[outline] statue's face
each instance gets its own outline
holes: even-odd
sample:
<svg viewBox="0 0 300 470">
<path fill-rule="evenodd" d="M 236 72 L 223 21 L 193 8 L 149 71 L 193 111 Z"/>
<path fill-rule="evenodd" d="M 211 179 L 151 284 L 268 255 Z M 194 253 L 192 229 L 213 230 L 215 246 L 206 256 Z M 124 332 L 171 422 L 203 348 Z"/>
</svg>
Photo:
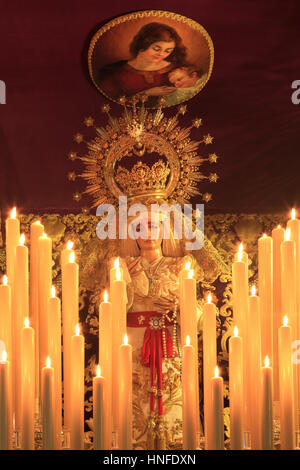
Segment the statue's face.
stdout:
<svg viewBox="0 0 300 470">
<path fill-rule="evenodd" d="M 137 238 L 137 242 L 140 249 L 147 249 L 152 250 L 156 249 L 160 247 L 162 243 L 162 223 L 158 221 L 149 221 L 144 223 L 146 224 L 140 227 L 142 231 L 143 229 L 144 238 Z M 147 235 L 147 238 L 144 237 Z"/>
</svg>

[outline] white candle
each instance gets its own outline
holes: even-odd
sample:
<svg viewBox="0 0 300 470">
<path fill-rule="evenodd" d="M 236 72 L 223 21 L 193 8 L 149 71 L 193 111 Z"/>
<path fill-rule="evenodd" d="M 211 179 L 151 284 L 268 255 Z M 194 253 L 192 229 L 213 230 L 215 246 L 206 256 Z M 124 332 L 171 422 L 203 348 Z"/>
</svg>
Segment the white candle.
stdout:
<svg viewBox="0 0 300 470">
<path fill-rule="evenodd" d="M 47 357 L 46 366 L 42 370 L 41 380 L 42 402 L 42 414 L 43 436 L 43 449 L 48 450 L 54 450 L 56 446 L 55 431 L 55 424 L 54 401 L 54 370 L 51 364 L 50 357 Z"/>
<path fill-rule="evenodd" d="M 280 400 L 280 446 L 281 450 L 291 450 L 295 449 L 295 437 L 294 414 L 294 395 L 293 376 L 292 353 L 292 332 L 291 327 L 288 323 L 288 319 L 285 315 L 283 325 L 279 328 L 278 335 L 279 367 Z"/>
<path fill-rule="evenodd" d="M 182 309 L 180 313 L 181 341 L 183 346 L 188 335 L 190 339 L 190 344 L 194 347 L 195 353 L 195 357 L 198 358 L 198 348 L 197 325 L 197 304 L 196 281 L 194 277 L 194 270 L 189 270 L 187 276 L 182 279 Z M 195 371 L 194 369 L 196 388 L 196 406 L 199 410 L 199 390 L 198 367 L 198 362 L 195 360 Z M 197 414 L 197 432 L 200 432 L 200 416 Z M 183 333 L 186 336 L 183 338 Z"/>
<path fill-rule="evenodd" d="M 190 343 L 189 335 L 186 337 L 186 343 L 183 347 L 182 370 L 182 396 L 183 436 L 183 450 L 195 450 L 197 447 L 197 417 L 199 412 L 197 406 L 197 393 L 195 375 L 195 364 L 196 360 L 194 347 Z"/>
<path fill-rule="evenodd" d="M 259 290 L 261 302 L 261 328 L 262 350 L 262 355 L 264 358 L 267 354 L 272 361 L 273 355 L 273 281 L 272 246 L 272 238 L 264 234 L 258 241 L 258 272 Z"/>
<path fill-rule="evenodd" d="M 291 219 L 287 221 L 287 226 L 290 230 L 290 239 L 295 241 L 296 257 L 296 295 L 297 309 L 298 315 L 297 330 L 296 335 L 298 340 L 300 337 L 300 322 L 299 318 L 300 306 L 300 220 L 296 218 L 296 212 L 294 208 L 291 213 Z"/>
<path fill-rule="evenodd" d="M 249 406 L 250 405 L 249 386 L 249 375 L 247 372 L 249 369 L 248 365 L 249 357 L 248 350 L 249 346 L 248 342 L 249 308 L 248 268 L 248 264 L 243 261 L 244 257 L 243 256 L 243 245 L 240 243 L 237 259 L 232 266 L 232 278 L 233 300 L 233 318 L 234 324 L 238 325 L 240 335 L 243 339 L 243 348 L 244 352 L 243 357 L 243 365 L 244 375 L 243 379 L 244 389 L 243 393 L 244 399 L 244 419 L 243 421 L 245 430 L 249 431 L 251 424 L 251 414 Z"/>
<path fill-rule="evenodd" d="M 28 248 L 24 245 L 25 239 L 24 233 L 20 237 L 20 244 L 16 247 L 14 276 L 14 315 L 15 315 L 13 327 L 13 336 L 15 348 L 15 361 L 14 365 L 16 398 L 15 407 L 15 427 L 17 431 L 20 431 L 21 423 L 21 334 L 25 318 L 29 316 L 29 294 L 28 271 Z"/>
<path fill-rule="evenodd" d="M 214 373 L 215 365 L 217 361 L 216 342 L 216 307 L 211 301 L 211 294 L 209 294 L 207 301 L 204 306 L 203 317 L 203 369 L 204 391 L 204 418 L 205 424 L 204 428 L 205 436 L 205 445 L 206 449 L 211 449 L 213 444 L 212 441 L 212 403 L 211 378 Z"/>
<path fill-rule="evenodd" d="M 61 354 L 61 313 L 60 300 L 56 297 L 55 288 L 56 287 L 52 286 L 52 297 L 49 298 L 48 303 L 49 346 L 49 355 L 52 361 L 54 372 L 54 402 L 55 426 L 55 449 L 61 449 L 62 415 L 62 377 Z"/>
<path fill-rule="evenodd" d="M 12 356 L 12 326 L 11 303 L 11 288 L 8 284 L 8 279 L 5 274 L 3 277 L 3 283 L 0 287 L 0 310 L 1 314 L 0 329 L 0 338 L 5 344 L 5 349 L 9 358 L 13 357 Z"/>
<path fill-rule="evenodd" d="M 21 448 L 25 450 L 34 450 L 34 425 L 35 403 L 35 355 L 34 332 L 33 328 L 30 327 L 28 318 L 26 318 L 24 328 L 22 329 L 21 342 L 21 376 L 22 380 L 21 387 L 22 394 L 21 395 L 21 408 L 22 412 L 21 429 Z"/>
<path fill-rule="evenodd" d="M 105 379 L 100 374 L 100 367 L 98 364 L 97 369 L 97 375 L 93 379 L 93 415 L 94 437 L 94 450 L 108 450 L 105 444 L 106 423 L 105 422 L 105 402 L 104 395 L 105 383 Z"/>
<path fill-rule="evenodd" d="M 103 409 L 104 416 L 103 420 L 105 424 L 103 432 L 104 445 L 103 449 L 107 450 L 111 448 L 112 440 L 112 306 L 110 302 L 108 302 L 108 296 L 106 290 L 104 296 L 104 301 L 100 303 L 99 310 L 99 361 L 102 365 L 102 369 L 103 377 L 105 377 L 105 383 L 103 384 L 104 402 L 105 405 Z"/>
<path fill-rule="evenodd" d="M 290 239 L 290 229 L 285 230 L 285 238 L 281 245 L 281 255 L 282 275 L 281 279 L 282 289 L 282 312 L 288 317 L 292 330 L 292 340 L 294 341 L 300 339 L 297 336 L 297 300 L 296 293 L 297 289 L 296 264 L 296 242 Z M 294 394 L 295 416 L 295 423 L 297 424 L 299 405 L 299 393 L 297 381 L 297 364 L 294 364 L 293 368 L 294 380 Z"/>
<path fill-rule="evenodd" d="M 14 276 L 15 254 L 16 247 L 19 243 L 20 237 L 20 223 L 16 216 L 16 208 L 13 208 L 11 212 L 10 217 L 6 219 L 6 252 L 7 274 L 12 286 Z"/>
<path fill-rule="evenodd" d="M 277 340 L 274 340 L 273 347 L 273 351 L 274 357 L 273 361 L 274 377 L 274 400 L 279 402 L 279 370 L 278 366 L 279 362 L 278 353 L 278 343 L 277 339 L 278 333 L 278 329 L 281 325 L 282 309 L 281 277 L 281 243 L 284 239 L 284 234 L 285 230 L 280 225 L 272 230 L 273 250 L 273 337 Z"/>
<path fill-rule="evenodd" d="M 32 223 L 30 227 L 30 282 L 29 286 L 30 304 L 30 316 L 35 333 L 35 353 L 36 375 L 36 398 L 39 399 L 39 253 L 38 242 L 39 238 L 43 235 L 44 227 L 39 220 Z"/>
<path fill-rule="evenodd" d="M 12 420 L 11 397 L 11 383 L 10 376 L 9 363 L 7 360 L 7 354 L 4 349 L 2 356 L 0 364 L 0 450 L 7 450 L 12 448 Z"/>
<path fill-rule="evenodd" d="M 71 341 L 71 414 L 70 423 L 71 445 L 71 449 L 83 450 L 84 446 L 84 369 L 84 337 L 79 334 L 79 324 L 76 327 L 76 335 L 72 336 Z"/>
<path fill-rule="evenodd" d="M 183 279 L 186 279 L 190 270 L 191 266 L 191 262 L 187 262 L 185 265 L 184 269 L 180 270 L 179 275 L 179 302 L 180 310 L 183 311 Z M 183 333 L 182 335 L 182 341 L 184 338 Z M 182 347 L 184 344 L 185 343 L 182 343 Z"/>
<path fill-rule="evenodd" d="M 211 378 L 212 402 L 212 419 L 213 427 L 212 434 L 213 432 L 212 444 L 213 442 L 212 449 L 215 450 L 224 450 L 224 412 L 223 383 L 223 379 L 219 375 L 218 367 L 216 367 L 215 372 L 215 376 Z"/>
<path fill-rule="evenodd" d="M 19 243 L 20 237 L 20 221 L 16 217 L 16 208 L 14 207 L 11 212 L 10 217 L 6 219 L 6 269 L 11 289 L 11 301 L 12 323 L 12 332 L 15 327 L 14 320 L 15 316 L 14 297 L 14 271 L 15 263 L 16 247 Z M 12 337 L 12 355 L 10 356 L 11 364 L 11 369 L 12 391 L 13 395 L 12 400 L 12 407 L 14 412 L 18 414 L 18 422 L 19 420 L 19 415 L 20 411 L 18 406 L 18 412 L 16 409 L 16 378 L 15 374 L 16 370 L 16 356 L 15 351 L 16 347 L 15 343 L 16 341 L 16 337 L 14 334 Z M 19 428 L 19 422 L 18 425 Z"/>
<path fill-rule="evenodd" d="M 121 344 L 119 348 L 119 366 L 118 370 L 119 374 L 119 379 L 118 383 L 119 391 L 119 446 L 121 450 L 132 450 L 132 346 L 128 344 L 127 335 L 126 333 L 124 336 L 124 344 Z"/>
<path fill-rule="evenodd" d="M 230 408 L 230 444 L 231 450 L 239 450 L 243 449 L 243 374 L 243 347 L 242 338 L 238 336 L 238 330 L 236 326 L 234 329 L 234 335 L 229 340 L 229 386 Z"/>
<path fill-rule="evenodd" d="M 75 255 L 73 251 L 70 256 L 69 262 L 62 266 L 62 306 L 63 328 L 63 361 L 64 383 L 64 429 L 70 432 L 71 408 L 70 410 L 71 402 L 71 339 L 74 333 L 79 316 L 79 294 L 78 289 L 79 283 L 78 279 L 79 275 L 78 265 L 75 261 Z"/>
<path fill-rule="evenodd" d="M 296 210 L 292 208 L 291 215 L 291 219 L 287 223 L 287 228 L 290 229 L 290 239 L 295 241 L 296 249 L 296 324 L 292 331 L 293 335 L 293 340 L 300 340 L 300 220 L 296 216 Z M 300 425 L 300 416 L 299 412 L 300 404 L 300 368 L 299 364 L 295 364 L 293 373 L 294 375 L 295 402 L 297 417 L 296 424 L 298 429 Z M 283 312 L 288 315 L 290 315 L 286 312 Z"/>
<path fill-rule="evenodd" d="M 48 300 L 51 295 L 52 277 L 52 240 L 43 233 L 43 236 L 38 239 L 39 261 L 39 367 L 40 373 L 45 364 L 48 353 Z"/>
<path fill-rule="evenodd" d="M 273 446 L 273 395 L 272 386 L 273 378 L 272 369 L 269 365 L 269 359 L 266 355 L 265 362 L 265 366 L 261 368 L 262 389 L 261 406 L 260 414 L 261 424 L 261 450 L 272 450 Z"/>
<path fill-rule="evenodd" d="M 261 356 L 261 331 L 260 308 L 260 299 L 256 294 L 255 286 L 252 286 L 252 294 L 249 298 L 249 314 L 248 335 L 249 343 L 248 356 L 248 368 L 246 371 L 248 378 L 250 402 L 249 401 L 250 409 L 251 423 L 250 427 L 251 435 L 251 449 L 260 449 L 260 443 L 261 443 L 259 435 L 260 431 L 259 420 L 256 413 L 252 410 L 259 410 L 260 403 L 259 401 L 261 392 L 260 391 L 260 378 Z"/>
<path fill-rule="evenodd" d="M 111 290 L 112 316 L 112 371 L 115 371 L 112 375 L 112 388 L 114 392 L 112 398 L 113 429 L 118 430 L 118 413 L 119 399 L 118 395 L 120 391 L 118 384 L 118 373 L 119 367 L 118 363 L 119 357 L 119 348 L 122 343 L 126 330 L 126 319 L 127 321 L 126 302 L 127 297 L 126 290 L 126 282 L 121 279 L 121 273 L 118 269 L 116 273 L 117 279 L 112 281 Z"/>
</svg>

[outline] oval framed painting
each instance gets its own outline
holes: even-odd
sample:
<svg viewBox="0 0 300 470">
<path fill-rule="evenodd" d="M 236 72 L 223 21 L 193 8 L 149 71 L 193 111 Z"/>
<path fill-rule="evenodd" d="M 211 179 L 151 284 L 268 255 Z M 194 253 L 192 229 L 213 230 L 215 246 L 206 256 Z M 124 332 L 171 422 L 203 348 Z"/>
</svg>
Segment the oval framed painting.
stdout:
<svg viewBox="0 0 300 470">
<path fill-rule="evenodd" d="M 202 90 L 210 78 L 213 69 L 214 53 L 213 43 L 208 33 L 200 24 L 193 20 L 175 13 L 156 10 L 140 11 L 119 17 L 111 21 L 99 29 L 92 39 L 89 47 L 88 56 L 89 72 L 93 83 L 104 96 L 116 102 L 124 96 L 128 99 L 146 97 L 148 107 L 153 108 L 157 107 L 161 96 L 166 107 L 176 105 L 192 98 Z"/>
</svg>

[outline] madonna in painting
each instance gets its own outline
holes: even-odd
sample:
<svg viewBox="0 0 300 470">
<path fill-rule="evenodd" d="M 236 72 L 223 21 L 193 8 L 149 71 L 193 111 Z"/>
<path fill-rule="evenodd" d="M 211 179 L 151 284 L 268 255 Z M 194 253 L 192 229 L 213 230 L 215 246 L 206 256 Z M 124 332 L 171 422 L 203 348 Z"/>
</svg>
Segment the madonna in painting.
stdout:
<svg viewBox="0 0 300 470">
<path fill-rule="evenodd" d="M 113 28 L 108 28 L 103 35 L 94 37 L 90 47 L 90 71 L 92 79 L 97 88 L 110 99 L 117 101 L 122 96 L 129 98 L 141 95 L 147 95 L 149 105 L 155 107 L 159 97 L 165 97 L 167 107 L 185 101 L 198 93 L 208 80 L 212 65 L 212 59 L 206 38 L 202 36 L 202 47 L 196 48 L 201 45 L 200 33 L 191 32 L 191 27 L 180 23 L 177 19 L 178 15 L 174 15 L 175 21 L 170 14 L 165 18 L 161 14 L 158 21 L 149 21 L 150 15 L 147 15 L 147 20 L 142 21 L 137 18 L 138 14 L 130 21 L 128 16 L 129 29 L 125 21 Z M 153 19 L 157 20 L 155 13 L 153 11 Z M 107 38 L 111 37 L 111 43 Z M 192 42 L 196 39 L 196 43 Z"/>
<path fill-rule="evenodd" d="M 104 68 L 99 71 L 99 83 L 101 88 L 110 96 L 116 98 L 123 95 L 128 96 L 132 96 L 142 92 L 149 96 L 167 96 L 175 91 L 175 87 L 171 85 L 168 79 L 168 75 L 170 72 L 184 63 L 186 56 L 186 49 L 180 37 L 173 28 L 163 24 L 154 22 L 143 26 L 131 43 L 129 49 L 131 57 L 128 61 L 124 60 L 110 65 Z"/>
</svg>

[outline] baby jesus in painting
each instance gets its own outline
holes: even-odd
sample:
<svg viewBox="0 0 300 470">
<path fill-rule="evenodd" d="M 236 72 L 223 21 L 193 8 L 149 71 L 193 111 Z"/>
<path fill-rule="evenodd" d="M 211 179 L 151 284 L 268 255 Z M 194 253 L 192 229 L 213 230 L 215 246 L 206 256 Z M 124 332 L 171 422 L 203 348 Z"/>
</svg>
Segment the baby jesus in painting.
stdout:
<svg viewBox="0 0 300 470">
<path fill-rule="evenodd" d="M 207 78 L 207 74 L 203 74 L 202 70 L 193 65 L 188 65 L 174 68 L 168 75 L 169 81 L 171 85 L 175 87 L 175 91 L 173 93 L 166 97 L 168 107 L 169 106 L 174 105 L 180 102 L 185 101 L 193 97 L 200 89 L 200 88 L 204 83 Z"/>
</svg>

